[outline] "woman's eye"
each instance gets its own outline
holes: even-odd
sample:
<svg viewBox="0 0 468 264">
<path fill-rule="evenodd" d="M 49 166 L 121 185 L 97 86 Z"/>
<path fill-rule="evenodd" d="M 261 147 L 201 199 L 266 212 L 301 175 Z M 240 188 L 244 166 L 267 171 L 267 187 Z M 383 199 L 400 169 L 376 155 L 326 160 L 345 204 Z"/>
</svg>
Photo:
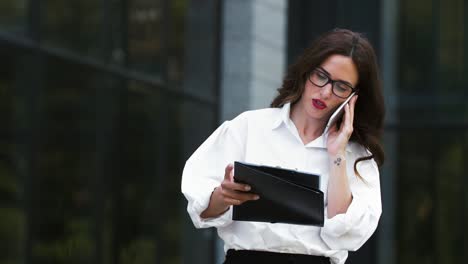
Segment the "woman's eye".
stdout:
<svg viewBox="0 0 468 264">
<path fill-rule="evenodd" d="M 326 75 L 318 72 L 317 75 L 320 80 L 327 80 L 328 78 Z"/>
<path fill-rule="evenodd" d="M 342 92 L 344 92 L 348 90 L 349 89 L 350 89 L 347 85 L 340 83 L 336 83 L 335 85 L 338 90 Z"/>
</svg>

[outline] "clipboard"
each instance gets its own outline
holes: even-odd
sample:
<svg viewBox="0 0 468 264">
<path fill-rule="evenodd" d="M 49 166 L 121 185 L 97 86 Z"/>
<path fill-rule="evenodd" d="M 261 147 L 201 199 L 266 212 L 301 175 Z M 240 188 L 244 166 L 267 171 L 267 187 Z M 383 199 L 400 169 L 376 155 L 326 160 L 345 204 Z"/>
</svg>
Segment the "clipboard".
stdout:
<svg viewBox="0 0 468 264">
<path fill-rule="evenodd" d="M 260 200 L 248 201 L 240 205 L 233 206 L 233 214 L 232 219 L 238 221 L 249 221 L 275 223 L 281 223 L 318 226 L 323 226 L 324 222 L 324 196 L 323 192 L 319 190 L 320 182 L 320 175 L 275 167 L 257 165 L 235 161 L 234 166 L 234 181 L 250 185 L 252 188 L 250 192 L 260 195 Z"/>
</svg>

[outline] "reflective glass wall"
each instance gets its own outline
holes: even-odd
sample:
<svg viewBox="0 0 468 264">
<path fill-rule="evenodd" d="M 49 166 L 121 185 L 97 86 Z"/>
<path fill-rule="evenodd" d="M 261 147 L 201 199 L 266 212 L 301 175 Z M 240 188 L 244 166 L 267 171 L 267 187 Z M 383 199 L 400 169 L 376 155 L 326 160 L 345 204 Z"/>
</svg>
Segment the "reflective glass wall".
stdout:
<svg viewBox="0 0 468 264">
<path fill-rule="evenodd" d="M 28 1 L 24 0 L 1 0 L 0 5 L 0 115 L 3 121 L 0 131 L 0 263 L 123 263 L 182 263 L 184 252 L 191 252 L 183 241 L 196 240 L 197 235 L 188 237 L 184 232 L 187 220 L 184 200 L 180 193 L 181 168 L 188 155 L 215 126 L 217 110 L 215 85 L 205 85 L 203 93 L 189 92 L 183 87 L 184 59 L 189 2 L 185 0 L 67 0 Z"/>
<path fill-rule="evenodd" d="M 413 1 L 399 1 L 400 15 L 398 41 L 398 83 L 399 105 L 398 112 L 399 122 L 390 128 L 399 134 L 395 216 L 396 222 L 396 263 L 468 263 L 468 230 L 465 225 L 468 221 L 468 168 L 466 160 L 468 153 L 468 4 L 465 0 Z"/>
</svg>

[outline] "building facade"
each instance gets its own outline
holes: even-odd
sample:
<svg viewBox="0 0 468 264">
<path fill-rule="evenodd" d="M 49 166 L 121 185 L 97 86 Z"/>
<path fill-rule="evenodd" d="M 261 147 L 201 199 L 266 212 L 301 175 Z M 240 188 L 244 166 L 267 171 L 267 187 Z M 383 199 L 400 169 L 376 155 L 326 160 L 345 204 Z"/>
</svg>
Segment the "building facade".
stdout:
<svg viewBox="0 0 468 264">
<path fill-rule="evenodd" d="M 1 0 L 0 5 L 0 114 L 3 118 L 0 141 L 0 263 L 106 263 L 111 264 L 142 263 L 221 263 L 223 256 L 222 245 L 213 229 L 195 230 L 185 210 L 186 202 L 180 192 L 180 177 L 185 160 L 223 120 L 230 119 L 245 110 L 267 107 L 280 84 L 286 68 L 317 35 L 337 27 L 363 32 L 376 48 L 381 68 L 387 110 L 383 142 L 386 150 L 386 162 L 381 171 L 383 214 L 377 231 L 361 249 L 350 254 L 349 263 L 403 264 L 408 263 L 468 263 L 468 229 L 464 226 L 468 219 L 468 168 L 464 159 L 468 151 L 468 91 L 468 5 L 464 0 L 400 1 L 396 0 L 324 1 L 288 0 L 47 0 Z"/>
</svg>

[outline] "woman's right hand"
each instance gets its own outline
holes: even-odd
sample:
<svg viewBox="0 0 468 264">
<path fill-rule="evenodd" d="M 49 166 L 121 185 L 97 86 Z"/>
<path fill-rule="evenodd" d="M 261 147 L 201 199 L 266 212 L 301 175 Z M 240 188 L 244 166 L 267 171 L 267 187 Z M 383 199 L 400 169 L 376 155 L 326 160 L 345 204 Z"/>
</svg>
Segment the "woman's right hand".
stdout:
<svg viewBox="0 0 468 264">
<path fill-rule="evenodd" d="M 252 200 L 258 200 L 259 196 L 255 194 L 249 192 L 251 188 L 249 185 L 234 182 L 233 166 L 232 164 L 228 164 L 225 169 L 224 179 L 221 184 L 221 185 L 215 188 L 210 198 L 209 206 L 199 215 L 203 218 L 209 218 L 216 217 L 222 214 L 229 209 L 230 205 L 239 205 L 247 201 Z"/>
</svg>

